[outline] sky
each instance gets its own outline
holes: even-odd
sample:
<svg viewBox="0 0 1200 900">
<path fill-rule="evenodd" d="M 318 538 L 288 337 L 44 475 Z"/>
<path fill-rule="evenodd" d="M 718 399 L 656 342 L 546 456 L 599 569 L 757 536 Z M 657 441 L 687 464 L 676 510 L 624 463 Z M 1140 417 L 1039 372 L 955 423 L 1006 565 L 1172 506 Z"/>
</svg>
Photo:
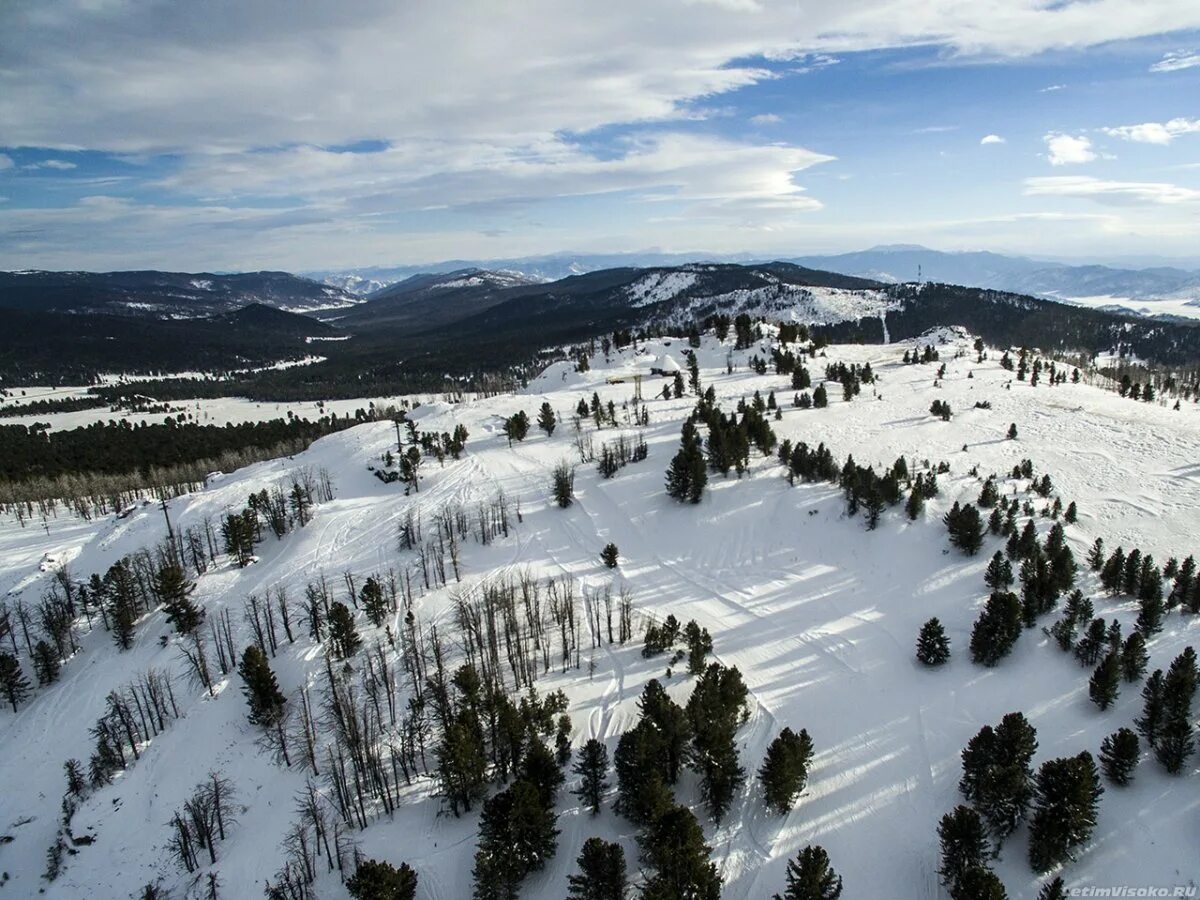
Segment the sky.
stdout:
<svg viewBox="0 0 1200 900">
<path fill-rule="evenodd" d="M 336 4 L 270 0 L 1 0 L 0 5 L 0 269 L 316 270 L 574 252 L 690 252 L 792 256 L 898 243 L 1065 258 L 1200 257 L 1200 4 L 1194 0 L 748 0 L 481 0 L 344 0 Z"/>
</svg>

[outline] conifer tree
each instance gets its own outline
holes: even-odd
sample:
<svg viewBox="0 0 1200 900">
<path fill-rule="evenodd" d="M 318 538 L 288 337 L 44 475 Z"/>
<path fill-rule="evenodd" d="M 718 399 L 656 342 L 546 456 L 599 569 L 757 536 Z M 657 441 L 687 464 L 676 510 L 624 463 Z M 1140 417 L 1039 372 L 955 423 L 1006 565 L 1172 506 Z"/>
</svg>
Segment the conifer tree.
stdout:
<svg viewBox="0 0 1200 900">
<path fill-rule="evenodd" d="M 1011 423 L 1007 433 L 1007 437 L 1009 440 L 1013 440 L 1017 439 L 1018 433 L 1017 427 L 1015 423 Z"/>
<path fill-rule="evenodd" d="M 574 468 L 564 460 L 557 465 L 553 471 L 551 489 L 552 495 L 557 505 L 561 508 L 568 508 L 574 501 L 574 481 L 575 475 Z"/>
<path fill-rule="evenodd" d="M 1022 627 L 1021 604 L 1016 595 L 1010 592 L 996 592 L 990 596 L 984 609 L 974 625 L 970 641 L 970 650 L 973 662 L 990 667 L 997 665 L 1011 650 L 1021 633 Z"/>
<path fill-rule="evenodd" d="M 552 436 L 557 423 L 555 412 L 548 402 L 543 402 L 540 408 L 537 422 L 539 427 L 546 433 L 547 437 Z"/>
<path fill-rule="evenodd" d="M 416 873 L 407 863 L 402 863 L 398 868 L 385 861 L 368 859 L 360 861 L 354 874 L 346 882 L 346 887 L 353 900 L 414 900 L 418 881 Z"/>
<path fill-rule="evenodd" d="M 593 816 L 600 812 L 602 795 L 609 785 L 606 779 L 609 763 L 607 748 L 604 743 L 594 738 L 590 738 L 579 751 L 578 759 L 573 770 L 581 779 L 580 785 L 574 792 L 583 804 L 591 810 Z"/>
<path fill-rule="evenodd" d="M 966 871 L 955 888 L 951 893 L 952 900 L 1007 900 L 1007 894 L 1000 879 L 991 869 L 984 866 L 977 866 Z"/>
<path fill-rule="evenodd" d="M 715 865 L 709 860 L 711 849 L 704 841 L 703 833 L 691 810 L 675 805 L 666 810 L 657 820 L 654 826 L 643 834 L 642 847 L 650 873 L 642 892 L 642 900 L 720 900 L 721 881 Z"/>
<path fill-rule="evenodd" d="M 963 774 L 959 787 L 964 796 L 982 816 L 990 833 L 1001 842 L 1013 832 L 1025 815 L 1033 794 L 1032 760 L 1037 748 L 1036 731 L 1020 712 L 1006 714 L 997 727 L 984 726 L 962 752 Z"/>
<path fill-rule="evenodd" d="M 606 567 L 611 569 L 617 567 L 619 559 L 619 551 L 615 543 L 610 542 L 602 549 L 601 556 L 602 561 Z"/>
<path fill-rule="evenodd" d="M 1089 682 L 1089 697 L 1102 711 L 1107 709 L 1118 697 L 1121 672 L 1121 661 L 1119 651 L 1110 651 L 1103 658 L 1095 670 Z"/>
<path fill-rule="evenodd" d="M 988 843 L 983 821 L 977 812 L 969 806 L 960 805 L 942 817 L 938 830 L 942 860 L 939 872 L 942 882 L 953 894 L 968 871 L 984 866 L 989 852 Z"/>
<path fill-rule="evenodd" d="M 983 531 L 983 524 L 977 508 L 971 504 L 961 506 L 956 502 L 944 518 L 949 534 L 950 543 L 968 555 L 974 555 L 982 547 Z"/>
<path fill-rule="evenodd" d="M 1170 774 L 1178 774 L 1195 749 L 1194 734 L 1191 706 L 1198 679 L 1196 656 L 1191 647 L 1187 647 L 1171 664 L 1162 685 L 1162 705 L 1161 724 L 1154 747 L 1157 758 Z"/>
<path fill-rule="evenodd" d="M 950 659 L 950 643 L 943 627 L 938 618 L 934 617 L 927 621 L 921 628 L 917 643 L 916 654 L 917 658 L 922 664 L 932 667 L 940 666 Z"/>
<path fill-rule="evenodd" d="M 705 671 L 707 655 L 713 651 L 713 642 L 708 630 L 697 625 L 694 620 L 690 620 L 685 627 L 684 635 L 688 650 L 688 672 L 692 675 L 699 675 Z"/>
<path fill-rule="evenodd" d="M 1049 760 L 1039 770 L 1036 782 L 1036 807 L 1031 818 L 1029 832 L 1029 860 L 1034 871 L 1041 874 L 1071 859 L 1074 851 L 1090 839 L 1097 820 L 1099 799 L 1103 792 L 1098 771 L 1090 753 L 1085 751 L 1074 757 Z"/>
<path fill-rule="evenodd" d="M 774 895 L 774 900 L 839 900 L 843 889 L 842 878 L 833 870 L 827 853 L 822 847 L 809 845 L 802 849 L 794 860 L 789 860 L 786 874 L 787 885 L 783 893 Z"/>
<path fill-rule="evenodd" d="M 1143 713 L 1135 722 L 1139 734 L 1145 739 L 1151 748 L 1155 747 L 1163 724 L 1165 697 L 1165 678 L 1162 670 L 1158 669 L 1147 679 L 1142 691 L 1143 703 Z"/>
<path fill-rule="evenodd" d="M 1145 673 L 1149 658 L 1144 638 L 1140 632 L 1134 630 L 1124 642 L 1120 655 L 1122 674 L 1125 682 L 1133 682 L 1141 678 Z"/>
<path fill-rule="evenodd" d="M 335 601 L 330 606 L 328 625 L 330 644 L 334 654 L 339 659 L 348 659 L 354 656 L 361 647 L 362 641 L 359 635 L 351 612 L 347 606 L 339 601 Z"/>
<path fill-rule="evenodd" d="M 1037 900 L 1066 900 L 1066 895 L 1064 883 L 1062 877 L 1056 877 L 1045 885 L 1038 894 Z"/>
<path fill-rule="evenodd" d="M 238 668 L 239 673 L 244 683 L 243 690 L 249 709 L 248 719 L 251 723 L 268 729 L 276 727 L 283 715 L 283 711 L 286 700 L 279 688 L 276 678 L 270 667 L 265 654 L 257 645 L 251 644 L 245 649 Z"/>
<path fill-rule="evenodd" d="M 808 771 L 814 752 L 812 741 L 806 730 L 802 729 L 798 734 L 785 727 L 770 744 L 758 777 L 763 789 L 766 806 L 781 815 L 786 814 L 792 807 L 807 783 Z"/>
<path fill-rule="evenodd" d="M 1114 783 L 1123 786 L 1128 784 L 1131 780 L 1140 756 L 1140 743 L 1137 736 L 1132 730 L 1123 727 L 1105 738 L 1101 744 L 1100 757 L 1101 765 L 1107 778 Z"/>
<path fill-rule="evenodd" d="M 479 842 L 474 865 L 475 900 L 515 900 L 520 884 L 531 872 L 541 870 L 557 850 L 558 831 L 554 826 L 553 810 L 544 807 L 537 788 L 524 781 L 519 780 L 484 802 L 479 827 Z"/>
<path fill-rule="evenodd" d="M 30 683 L 24 674 L 16 657 L 7 653 L 0 653 L 0 690 L 15 713 L 28 696 L 31 690 Z"/>
<path fill-rule="evenodd" d="M 382 626 L 389 611 L 388 603 L 381 584 L 375 576 L 370 576 L 364 582 L 359 595 L 359 600 L 368 619 L 377 628 Z"/>
<path fill-rule="evenodd" d="M 189 634 L 203 621 L 204 613 L 189 599 L 196 586 L 189 580 L 181 565 L 167 564 L 158 570 L 155 576 L 155 593 L 164 606 L 167 620 L 172 623 L 179 634 Z"/>
<path fill-rule="evenodd" d="M 828 397 L 825 385 L 823 382 L 815 388 L 812 395 L 812 403 L 813 407 L 818 409 L 827 407 L 828 403 Z"/>
<path fill-rule="evenodd" d="M 57 680 L 60 671 L 61 663 L 57 650 L 44 640 L 39 640 L 35 646 L 32 656 L 32 661 L 35 673 L 39 683 L 43 685 L 50 684 Z"/>
<path fill-rule="evenodd" d="M 590 837 L 584 843 L 577 861 L 580 874 L 568 876 L 568 900 L 625 900 L 627 892 L 626 862 L 623 849 L 618 843 L 605 841 L 597 837 Z"/>
<path fill-rule="evenodd" d="M 992 590 L 1006 590 L 1013 585 L 1013 573 L 1012 566 L 1001 551 L 996 551 L 989 563 L 984 575 L 985 584 Z"/>
</svg>

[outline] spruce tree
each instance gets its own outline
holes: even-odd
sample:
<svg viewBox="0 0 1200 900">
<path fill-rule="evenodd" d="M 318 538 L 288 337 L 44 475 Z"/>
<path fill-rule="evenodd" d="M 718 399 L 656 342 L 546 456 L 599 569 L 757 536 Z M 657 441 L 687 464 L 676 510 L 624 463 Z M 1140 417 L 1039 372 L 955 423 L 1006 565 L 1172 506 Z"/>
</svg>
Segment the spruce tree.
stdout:
<svg viewBox="0 0 1200 900">
<path fill-rule="evenodd" d="M 1118 697 L 1121 672 L 1121 661 L 1119 651 L 1110 651 L 1103 658 L 1095 670 L 1089 682 L 1089 697 L 1102 711 L 1107 709 Z"/>
<path fill-rule="evenodd" d="M 537 422 L 539 427 L 546 433 L 547 437 L 552 436 L 557 423 L 555 412 L 548 402 L 543 402 L 540 408 Z"/>
<path fill-rule="evenodd" d="M 916 650 L 916 657 L 922 664 L 932 667 L 940 666 L 950 659 L 950 645 L 944 629 L 938 618 L 934 617 L 927 621 L 922 627 L 919 634 Z"/>
<path fill-rule="evenodd" d="M 584 843 L 577 861 L 580 874 L 568 876 L 568 900 L 625 900 L 627 891 L 626 861 L 623 849 L 618 843 L 605 841 L 597 837 L 590 837 Z"/>
<path fill-rule="evenodd" d="M 276 679 L 262 650 L 256 645 L 252 644 L 246 648 L 239 664 L 238 671 L 244 682 L 243 690 L 249 709 L 248 718 L 251 723 L 266 728 L 274 728 L 282 717 L 286 699 L 280 690 Z"/>
<path fill-rule="evenodd" d="M 179 634 L 190 634 L 204 619 L 203 611 L 189 599 L 196 586 L 189 580 L 181 565 L 168 564 L 161 567 L 155 575 L 155 592 L 159 600 L 164 606 L 167 620 L 172 623 Z"/>
<path fill-rule="evenodd" d="M 414 900 L 418 881 L 415 871 L 406 863 L 402 863 L 398 868 L 385 861 L 366 859 L 359 862 L 354 875 L 346 880 L 346 887 L 353 900 Z"/>
<path fill-rule="evenodd" d="M 812 403 L 813 407 L 818 409 L 827 407 L 828 403 L 828 397 L 826 388 L 824 382 L 815 388 L 812 395 Z"/>
<path fill-rule="evenodd" d="M 328 622 L 329 639 L 334 655 L 339 659 L 348 659 L 354 656 L 361 647 L 362 641 L 355 626 L 353 615 L 347 606 L 339 601 L 335 601 L 330 606 Z"/>
<path fill-rule="evenodd" d="M 792 807 L 807 783 L 808 771 L 814 752 L 812 741 L 806 730 L 802 729 L 798 734 L 785 727 L 769 746 L 758 777 L 763 789 L 766 806 L 781 815 L 786 814 Z"/>
<path fill-rule="evenodd" d="M 990 850 L 983 822 L 978 813 L 969 806 L 960 805 L 942 817 L 938 830 L 941 849 L 941 865 L 939 872 L 942 882 L 953 894 L 969 870 L 984 866 Z"/>
<path fill-rule="evenodd" d="M 641 895 L 642 900 L 719 900 L 722 883 L 715 866 L 709 859 L 712 849 L 705 843 L 702 829 L 689 809 L 676 805 L 666 810 L 656 821 L 654 827 L 643 833 L 641 843 L 649 874 Z"/>
<path fill-rule="evenodd" d="M 996 592 L 990 596 L 984 609 L 973 628 L 969 647 L 973 662 L 990 667 L 997 665 L 1011 650 L 1022 631 L 1022 616 L 1021 603 L 1013 592 Z"/>
<path fill-rule="evenodd" d="M 609 763 L 607 748 L 604 743 L 594 738 L 590 738 L 579 751 L 577 762 L 573 770 L 576 775 L 580 776 L 581 783 L 574 793 L 586 807 L 590 808 L 593 816 L 600 812 L 603 793 L 609 785 L 606 779 Z"/>
<path fill-rule="evenodd" d="M 1196 657 L 1192 647 L 1187 647 L 1172 663 L 1163 682 L 1162 703 L 1162 722 L 1154 749 L 1158 759 L 1170 774 L 1178 774 L 1194 751 L 1195 747 L 1191 706 L 1198 679 Z"/>
<path fill-rule="evenodd" d="M 802 849 L 794 860 L 789 860 L 786 874 L 787 885 L 783 893 L 774 895 L 774 900 L 839 900 L 843 889 L 842 879 L 831 866 L 827 852 L 822 847 L 809 845 Z"/>
<path fill-rule="evenodd" d="M 976 507 L 971 504 L 961 506 L 956 502 L 943 520 L 947 527 L 951 544 L 968 555 L 974 555 L 981 549 L 984 530 L 982 520 Z"/>
<path fill-rule="evenodd" d="M 1012 566 L 1001 551 L 996 551 L 989 563 L 984 575 L 984 581 L 990 590 L 1006 590 L 1013 585 L 1013 575 Z"/>
<path fill-rule="evenodd" d="M 1074 851 L 1089 841 L 1097 821 L 1099 799 L 1103 792 L 1098 771 L 1091 754 L 1085 751 L 1074 757 L 1049 760 L 1039 769 L 1036 785 L 1036 807 L 1031 818 L 1029 832 L 1029 860 L 1034 871 L 1041 874 L 1071 859 Z"/>
<path fill-rule="evenodd" d="M 1140 743 L 1136 733 L 1124 727 L 1103 739 L 1099 756 L 1104 773 L 1109 780 L 1118 785 L 1126 785 L 1131 781 L 1140 756 Z"/>
<path fill-rule="evenodd" d="M 21 668 L 19 661 L 13 655 L 6 653 L 0 653 L 0 690 L 3 694 L 15 713 L 29 695 L 31 687 Z"/>
</svg>

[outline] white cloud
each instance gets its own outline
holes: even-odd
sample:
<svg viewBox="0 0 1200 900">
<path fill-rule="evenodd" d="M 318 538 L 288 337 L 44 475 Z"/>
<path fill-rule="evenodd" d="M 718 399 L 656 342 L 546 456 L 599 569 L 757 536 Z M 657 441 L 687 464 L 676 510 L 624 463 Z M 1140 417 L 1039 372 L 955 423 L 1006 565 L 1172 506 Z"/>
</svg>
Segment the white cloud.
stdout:
<svg viewBox="0 0 1200 900">
<path fill-rule="evenodd" d="M 1006 139 L 999 135 L 993 133 L 984 136 L 979 143 L 982 145 L 990 145 L 1006 143 Z"/>
<path fill-rule="evenodd" d="M 1048 93 L 1066 89 L 1066 85 L 1062 84 L 1053 84 L 1039 89 L 1039 93 Z"/>
<path fill-rule="evenodd" d="M 780 123 L 782 119 L 779 115 L 771 113 L 753 115 L 750 119 L 751 122 L 758 125 L 767 125 Z"/>
<path fill-rule="evenodd" d="M 1097 158 L 1090 139 L 1084 136 L 1075 136 L 1059 133 L 1051 133 L 1044 136 L 1044 140 L 1047 146 L 1049 162 L 1053 165 L 1057 166 L 1090 162 Z"/>
<path fill-rule="evenodd" d="M 10 157 L 4 154 L 0 154 L 0 172 L 14 167 L 14 162 Z"/>
<path fill-rule="evenodd" d="M 919 128 L 913 130 L 912 134 L 929 134 L 944 133 L 954 131 L 958 129 L 959 125 L 936 125 L 932 126 L 927 126 Z"/>
<path fill-rule="evenodd" d="M 1176 137 L 1186 134 L 1200 132 L 1200 119 L 1175 118 L 1163 123 L 1152 122 L 1101 129 L 1107 135 L 1135 142 L 1167 145 Z"/>
<path fill-rule="evenodd" d="M 1200 27 L 1200 5 L 1191 0 L 1061 0 L 992 0 L 986 14 L 960 0 L 865 0 L 837 5 L 815 0 L 782 3 L 698 3 L 681 14 L 675 0 L 615 0 L 590 6 L 585 21 L 569 5 L 547 0 L 502 5 L 489 0 L 464 0 L 450 12 L 441 4 L 362 0 L 298 6 L 289 0 L 212 0 L 203 4 L 42 0 L 37 4 L 0 3 L 0 114 L 8 144 L 152 153 L 315 144 L 326 147 L 368 140 L 518 137 L 584 131 L 612 124 L 669 120 L 686 112 L 688 104 L 775 76 L 754 58 L 803 57 L 801 67 L 827 63 L 842 51 L 936 45 L 949 57 L 1012 58 Z M 632 30 L 630 21 L 652 23 Z"/>
<path fill-rule="evenodd" d="M 68 171 L 77 168 L 77 164 L 66 161 L 57 159 L 49 159 L 41 162 L 29 164 L 23 167 L 32 170 L 45 169 L 49 169 L 61 171 Z"/>
<path fill-rule="evenodd" d="M 1032 177 L 1025 180 L 1025 194 L 1035 196 L 1056 196 L 1093 199 L 1098 202 L 1119 206 L 1140 205 L 1174 205 L 1200 203 L 1200 190 L 1159 182 L 1130 182 L 1100 179 L 1088 176 Z"/>
<path fill-rule="evenodd" d="M 1151 65 L 1149 71 L 1159 73 L 1176 71 L 1200 66 L 1200 51 L 1192 50 L 1181 50 L 1164 54 L 1160 61 Z"/>
</svg>

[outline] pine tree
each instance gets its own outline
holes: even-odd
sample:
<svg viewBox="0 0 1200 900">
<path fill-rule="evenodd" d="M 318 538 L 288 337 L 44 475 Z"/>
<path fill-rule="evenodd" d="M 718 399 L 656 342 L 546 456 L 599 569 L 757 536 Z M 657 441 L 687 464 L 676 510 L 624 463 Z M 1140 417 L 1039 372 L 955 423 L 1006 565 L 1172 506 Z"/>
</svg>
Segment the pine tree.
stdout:
<svg viewBox="0 0 1200 900">
<path fill-rule="evenodd" d="M 23 703 L 31 691 L 31 687 L 21 668 L 19 661 L 13 655 L 6 653 L 0 653 L 0 690 L 3 694 L 15 713 L 18 709 L 19 704 Z"/>
<path fill-rule="evenodd" d="M 1095 670 L 1089 682 L 1089 697 L 1102 711 L 1107 709 L 1118 697 L 1121 672 L 1121 661 L 1119 651 L 1110 651 L 1103 658 Z"/>
<path fill-rule="evenodd" d="M 996 592 L 990 596 L 984 609 L 973 628 L 969 647 L 973 662 L 990 667 L 997 665 L 1011 650 L 1022 631 L 1021 604 L 1016 595 L 1010 592 Z"/>
<path fill-rule="evenodd" d="M 155 574 L 155 593 L 164 606 L 167 620 L 172 623 L 179 634 L 190 634 L 204 619 L 204 612 L 189 599 L 196 586 L 188 578 L 182 567 L 174 564 L 166 564 Z"/>
<path fill-rule="evenodd" d="M 1131 780 L 1140 756 L 1140 745 L 1137 735 L 1129 728 L 1121 728 L 1104 739 L 1101 746 L 1100 759 L 1104 773 L 1109 780 L 1118 785 L 1127 785 Z"/>
<path fill-rule="evenodd" d="M 1029 836 L 1029 860 L 1034 871 L 1041 874 L 1071 859 L 1074 851 L 1089 841 L 1096 824 L 1099 799 L 1103 792 L 1098 771 L 1091 754 L 1085 751 L 1074 757 L 1050 760 L 1043 764 L 1038 773 L 1036 788 L 1036 807 L 1030 821 Z"/>
<path fill-rule="evenodd" d="M 758 777 L 763 789 L 766 806 L 781 815 L 786 814 L 792 807 L 807 783 L 808 771 L 814 752 L 812 741 L 806 730 L 802 729 L 798 734 L 785 727 L 769 746 Z"/>
<path fill-rule="evenodd" d="M 355 626 L 353 615 L 347 606 L 339 601 L 335 601 L 330 606 L 328 625 L 330 644 L 336 658 L 341 659 L 348 659 L 354 656 L 361 647 L 362 641 Z"/>
<path fill-rule="evenodd" d="M 1037 900 L 1066 900 L 1066 894 L 1063 879 L 1060 877 L 1056 877 L 1045 885 L 1038 895 Z"/>
<path fill-rule="evenodd" d="M 1154 747 L 1157 758 L 1170 774 L 1178 774 L 1194 751 L 1195 745 L 1191 706 L 1198 679 L 1196 656 L 1192 648 L 1188 646 L 1172 663 L 1163 682 L 1161 726 Z"/>
<path fill-rule="evenodd" d="M 596 815 L 600 812 L 602 795 L 609 785 L 606 779 L 609 764 L 608 753 L 605 744 L 594 738 L 590 738 L 579 751 L 577 763 L 572 771 L 582 779 L 580 785 L 574 792 L 585 806 L 591 809 L 592 815 Z"/>
<path fill-rule="evenodd" d="M 618 843 L 605 841 L 597 837 L 590 837 L 584 843 L 577 861 L 580 870 L 579 874 L 568 876 L 568 900 L 625 900 L 627 889 L 626 863 L 623 849 Z"/>
<path fill-rule="evenodd" d="M 915 486 L 910 491 L 905 506 L 905 512 L 909 519 L 915 521 L 921 514 L 924 508 L 925 503 L 925 499 L 921 492 Z"/>
<path fill-rule="evenodd" d="M 389 606 L 381 584 L 375 576 L 370 576 L 364 582 L 359 594 L 359 600 L 368 619 L 375 627 L 382 627 L 389 611 Z"/>
<path fill-rule="evenodd" d="M 243 692 L 249 708 L 248 718 L 251 723 L 267 729 L 277 726 L 282 717 L 286 699 L 280 690 L 275 676 L 270 667 L 266 656 L 257 645 L 252 644 L 245 649 L 238 668 L 239 673 L 244 683 Z"/>
<path fill-rule="evenodd" d="M 690 675 L 698 676 L 705 671 L 707 656 L 713 651 L 713 644 L 711 636 L 706 628 L 701 628 L 694 620 L 690 620 L 685 627 L 684 635 L 688 650 L 688 671 Z"/>
<path fill-rule="evenodd" d="M 1025 815 L 1033 794 L 1032 760 L 1037 748 L 1036 730 L 1020 712 L 1006 714 L 997 727 L 984 726 L 962 752 L 963 774 L 959 787 L 964 796 L 980 814 L 992 835 L 1001 842 L 1013 832 Z"/>
<path fill-rule="evenodd" d="M 642 847 L 650 873 L 642 892 L 642 900 L 720 900 L 721 881 L 715 865 L 709 861 L 711 849 L 704 841 L 703 833 L 693 814 L 687 808 L 675 805 L 669 808 L 656 821 L 654 827 L 643 833 Z"/>
<path fill-rule="evenodd" d="M 1142 690 L 1143 704 L 1143 714 L 1135 722 L 1138 732 L 1152 748 L 1156 746 L 1163 725 L 1165 698 L 1165 678 L 1162 669 L 1157 669 L 1147 680 Z"/>
<path fill-rule="evenodd" d="M 997 551 L 990 560 L 984 575 L 984 581 L 990 590 L 1006 590 L 1013 585 L 1013 575 L 1012 566 L 1001 551 Z"/>
<path fill-rule="evenodd" d="M 539 427 L 544 431 L 548 437 L 552 436 L 557 423 L 555 412 L 548 402 L 543 402 L 540 408 L 537 422 Z"/>
<path fill-rule="evenodd" d="M 385 861 L 367 859 L 359 862 L 354 875 L 346 881 L 346 887 L 353 900 L 414 900 L 418 881 L 415 871 L 406 863 L 402 863 L 398 868 Z"/>
<path fill-rule="evenodd" d="M 774 895 L 774 900 L 839 900 L 843 890 L 842 879 L 831 867 L 828 855 L 822 847 L 809 845 L 802 849 L 794 860 L 789 860 L 786 874 L 787 885 L 783 893 Z"/>
<path fill-rule="evenodd" d="M 955 888 L 951 892 L 952 900 L 1007 900 L 1007 894 L 999 877 L 990 869 L 983 866 L 977 866 L 966 871 Z"/>
<path fill-rule="evenodd" d="M 1007 433 L 1007 437 L 1009 440 L 1013 440 L 1017 439 L 1018 433 L 1017 427 L 1015 423 L 1011 423 Z"/>
<path fill-rule="evenodd" d="M 1089 552 L 1088 559 L 1089 566 L 1093 571 L 1098 572 L 1103 568 L 1105 560 L 1104 553 L 1104 544 L 1103 539 L 1098 537 Z"/>
<path fill-rule="evenodd" d="M 961 506 L 956 502 L 943 520 L 947 527 L 951 544 L 969 555 L 974 555 L 982 547 L 983 531 L 983 524 L 977 508 L 970 504 Z"/>
<path fill-rule="evenodd" d="M 606 567 L 612 569 L 617 567 L 619 559 L 619 552 L 618 548 L 615 544 L 610 542 L 602 549 L 601 556 L 602 561 Z"/>
<path fill-rule="evenodd" d="M 559 463 L 553 470 L 552 477 L 551 493 L 557 505 L 561 508 L 568 508 L 574 501 L 574 486 L 575 472 L 573 467 L 564 460 Z"/>
<path fill-rule="evenodd" d="M 823 382 L 815 388 L 812 395 L 812 401 L 813 407 L 818 409 L 827 407 L 828 403 L 828 397 L 825 385 Z"/>
<path fill-rule="evenodd" d="M 1145 673 L 1149 658 L 1144 637 L 1140 632 L 1134 630 L 1125 641 L 1120 654 L 1122 674 L 1126 682 L 1133 682 L 1141 678 Z"/>
<path fill-rule="evenodd" d="M 969 806 L 960 805 L 942 817 L 938 829 L 942 861 L 939 873 L 943 883 L 953 894 L 968 871 L 984 866 L 989 852 L 988 843 L 983 821 L 977 812 Z"/>
<path fill-rule="evenodd" d="M 44 640 L 39 640 L 35 646 L 32 656 L 33 667 L 39 684 L 44 685 L 52 683 L 58 679 L 61 663 L 57 650 Z"/>
<path fill-rule="evenodd" d="M 927 621 L 922 627 L 919 634 L 916 651 L 916 657 L 923 665 L 934 667 L 942 665 L 950 659 L 950 643 L 943 627 L 938 618 L 934 617 Z"/>
<path fill-rule="evenodd" d="M 531 872 L 541 870 L 556 851 L 558 831 L 554 826 L 553 810 L 544 807 L 537 788 L 519 779 L 507 788 L 484 802 L 479 827 L 479 842 L 474 865 L 475 900 L 515 900 L 520 884 Z"/>
</svg>

